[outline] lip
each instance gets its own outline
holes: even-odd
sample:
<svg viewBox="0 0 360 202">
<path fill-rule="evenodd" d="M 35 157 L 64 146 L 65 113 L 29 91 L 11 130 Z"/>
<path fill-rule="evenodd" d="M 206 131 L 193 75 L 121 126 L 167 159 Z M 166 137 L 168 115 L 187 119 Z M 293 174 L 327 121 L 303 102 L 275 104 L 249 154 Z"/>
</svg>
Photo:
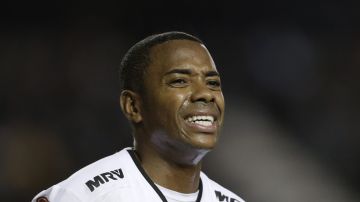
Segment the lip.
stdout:
<svg viewBox="0 0 360 202">
<path fill-rule="evenodd" d="M 186 126 L 192 131 L 202 133 L 208 134 L 212 134 L 216 132 L 217 130 L 217 121 L 214 120 L 214 121 L 211 125 L 207 126 L 202 125 L 184 120 Z"/>
<path fill-rule="evenodd" d="M 185 123 L 186 127 L 190 129 L 191 131 L 196 132 L 210 134 L 216 133 L 216 132 L 218 128 L 218 117 L 220 116 L 218 111 L 216 110 L 212 110 L 208 108 L 209 109 L 198 109 L 184 116 L 183 115 L 183 120 Z M 193 116 L 210 116 L 214 117 L 214 120 L 212 124 L 208 126 L 201 125 L 193 122 L 188 121 L 187 119 Z"/>
<path fill-rule="evenodd" d="M 214 123 L 216 122 L 219 116 L 219 113 L 214 110 L 198 110 L 196 111 L 195 111 L 191 113 L 190 113 L 183 117 L 185 121 L 186 120 L 190 117 L 195 116 L 210 116 L 214 117 Z"/>
</svg>

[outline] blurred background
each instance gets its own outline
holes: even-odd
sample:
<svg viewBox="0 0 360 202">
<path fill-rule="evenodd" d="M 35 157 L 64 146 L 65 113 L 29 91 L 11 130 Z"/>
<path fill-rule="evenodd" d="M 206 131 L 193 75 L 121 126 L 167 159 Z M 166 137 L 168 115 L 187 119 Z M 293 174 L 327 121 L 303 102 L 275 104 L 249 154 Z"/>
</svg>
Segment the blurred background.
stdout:
<svg viewBox="0 0 360 202">
<path fill-rule="evenodd" d="M 219 146 L 205 160 L 204 171 L 213 179 L 236 193 L 249 202 L 360 202 L 360 106 L 360 68 L 360 3 L 353 1 L 248 1 L 244 2 L 228 1 L 117 1 L 2 1 L 0 10 L 0 201 L 30 201 L 35 194 L 64 179 L 79 168 L 133 144 L 129 125 L 120 112 L 117 69 L 124 54 L 135 42 L 151 34 L 174 30 L 184 31 L 193 34 L 203 40 L 212 54 L 222 77 L 223 89 L 226 100 L 226 120 Z"/>
</svg>

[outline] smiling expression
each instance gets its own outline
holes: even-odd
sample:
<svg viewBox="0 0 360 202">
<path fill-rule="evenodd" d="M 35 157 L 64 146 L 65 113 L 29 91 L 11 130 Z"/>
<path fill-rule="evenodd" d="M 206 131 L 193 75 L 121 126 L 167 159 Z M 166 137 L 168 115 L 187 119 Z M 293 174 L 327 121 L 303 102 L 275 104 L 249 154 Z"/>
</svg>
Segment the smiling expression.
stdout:
<svg viewBox="0 0 360 202">
<path fill-rule="evenodd" d="M 186 40 L 171 40 L 155 46 L 150 49 L 150 63 L 146 70 L 144 78 L 144 90 L 142 111 L 143 121 L 143 125 L 146 133 L 150 134 L 152 143 L 159 147 L 168 147 L 177 148 L 181 145 L 186 145 L 193 148 L 204 149 L 211 149 L 215 146 L 223 120 L 224 110 L 224 99 L 221 88 L 220 78 L 212 58 L 205 46 L 197 42 Z"/>
</svg>

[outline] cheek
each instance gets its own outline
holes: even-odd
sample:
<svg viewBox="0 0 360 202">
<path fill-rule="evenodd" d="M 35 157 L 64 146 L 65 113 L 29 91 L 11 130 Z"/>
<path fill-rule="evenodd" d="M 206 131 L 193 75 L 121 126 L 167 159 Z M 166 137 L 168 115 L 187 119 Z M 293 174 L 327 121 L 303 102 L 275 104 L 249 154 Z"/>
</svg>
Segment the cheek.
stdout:
<svg viewBox="0 0 360 202">
<path fill-rule="evenodd" d="M 182 109 L 184 105 L 184 101 L 186 100 L 186 96 L 182 93 L 178 92 L 178 93 L 165 94 L 167 95 L 163 97 L 166 99 L 164 100 L 163 104 L 164 109 L 165 119 L 163 119 L 165 125 L 164 126 L 172 134 L 179 130 L 181 115 L 181 109 Z"/>
<path fill-rule="evenodd" d="M 216 102 L 220 110 L 223 111 L 225 106 L 224 96 L 223 96 L 222 92 L 220 92 L 215 96 L 216 98 Z"/>
<path fill-rule="evenodd" d="M 218 107 L 221 113 L 221 116 L 223 120 L 225 108 L 225 101 L 222 93 L 220 92 L 216 97 L 217 100 L 216 101 Z"/>
<path fill-rule="evenodd" d="M 163 103 L 163 105 L 165 109 L 168 113 L 169 116 L 176 116 L 178 115 L 179 109 L 181 109 L 182 106 L 186 97 L 186 96 L 180 93 L 172 93 L 174 94 L 170 94 L 164 97 L 165 99 Z"/>
<path fill-rule="evenodd" d="M 223 96 L 221 93 L 221 102 L 222 108 L 222 112 L 224 112 L 225 108 L 225 101 Z"/>
<path fill-rule="evenodd" d="M 176 124 L 176 120 L 178 116 L 179 108 L 180 110 L 186 97 L 187 96 L 180 93 L 168 93 L 159 91 L 148 104 L 150 106 L 148 106 L 152 113 L 148 114 L 148 119 L 152 120 L 157 119 L 161 122 L 161 125 L 168 126 L 175 124 Z"/>
</svg>

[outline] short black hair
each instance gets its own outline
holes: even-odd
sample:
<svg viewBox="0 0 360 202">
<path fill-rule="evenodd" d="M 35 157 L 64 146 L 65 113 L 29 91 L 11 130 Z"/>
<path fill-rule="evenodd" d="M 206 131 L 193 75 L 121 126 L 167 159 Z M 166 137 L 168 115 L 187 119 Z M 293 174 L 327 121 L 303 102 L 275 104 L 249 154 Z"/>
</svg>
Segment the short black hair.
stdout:
<svg viewBox="0 0 360 202">
<path fill-rule="evenodd" d="M 150 51 L 153 46 L 172 40 L 189 40 L 199 42 L 200 44 L 204 44 L 201 40 L 194 36 L 184 32 L 174 31 L 169 32 L 164 33 L 151 35 L 140 41 L 130 48 L 124 56 L 121 62 L 119 70 L 120 84 L 121 91 L 126 89 L 141 93 L 143 89 L 144 85 L 144 73 L 147 67 L 150 63 Z"/>
</svg>

